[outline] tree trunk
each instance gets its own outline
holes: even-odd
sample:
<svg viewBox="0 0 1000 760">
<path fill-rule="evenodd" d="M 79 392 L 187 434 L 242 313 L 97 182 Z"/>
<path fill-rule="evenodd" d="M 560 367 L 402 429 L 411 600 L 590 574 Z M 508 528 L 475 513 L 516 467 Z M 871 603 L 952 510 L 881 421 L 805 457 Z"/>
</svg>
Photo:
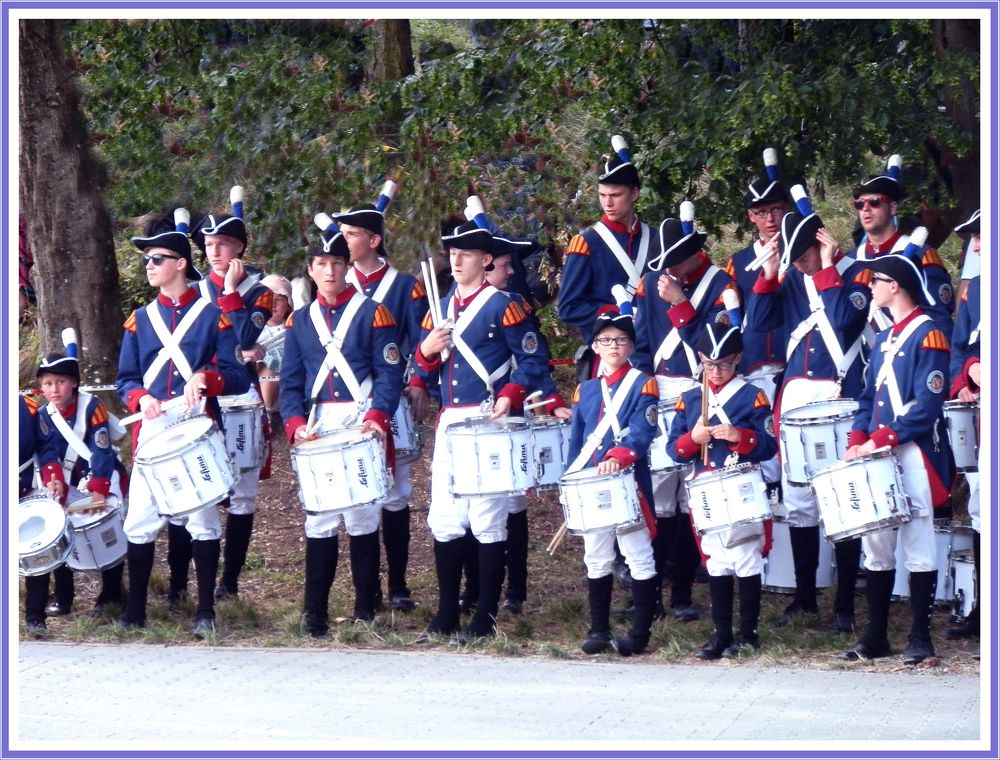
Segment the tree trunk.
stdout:
<svg viewBox="0 0 1000 760">
<path fill-rule="evenodd" d="M 409 21 L 404 19 L 398 20 L 390 19 L 377 21 L 371 25 L 370 32 L 371 39 L 365 66 L 365 79 L 372 82 L 398 81 L 415 72 Z"/>
<path fill-rule="evenodd" d="M 123 319 L 112 228 L 102 195 L 105 179 L 103 168 L 89 151 L 89 141 L 72 74 L 62 48 L 63 23 L 50 20 L 22 20 L 19 27 L 20 183 L 20 204 L 28 224 L 28 236 L 35 258 L 33 275 L 39 309 L 40 346 L 43 353 L 62 351 L 61 330 L 75 327 L 79 338 L 82 375 L 89 381 L 109 383 L 115 379 Z"/>
</svg>

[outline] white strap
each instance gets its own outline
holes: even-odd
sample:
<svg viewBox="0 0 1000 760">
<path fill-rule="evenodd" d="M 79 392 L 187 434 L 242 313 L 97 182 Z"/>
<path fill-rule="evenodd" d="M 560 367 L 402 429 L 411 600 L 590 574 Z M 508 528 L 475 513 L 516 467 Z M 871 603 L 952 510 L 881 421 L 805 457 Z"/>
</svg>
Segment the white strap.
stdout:
<svg viewBox="0 0 1000 760">
<path fill-rule="evenodd" d="M 154 383 L 158 375 L 168 361 L 172 361 L 186 383 L 194 373 L 186 357 L 180 347 L 180 342 L 195 323 L 202 311 L 210 305 L 210 301 L 204 298 L 198 298 L 183 318 L 173 333 L 168 329 L 158 309 L 158 302 L 154 301 L 145 307 L 147 317 L 161 344 L 160 350 L 143 375 L 143 384 L 147 389 Z"/>
<path fill-rule="evenodd" d="M 606 382 L 601 382 L 601 388 L 605 409 L 609 410 L 607 414 L 610 418 L 611 425 L 613 436 L 616 442 L 620 441 L 622 437 L 622 431 L 619 419 L 613 405 L 610 391 Z"/>
<path fill-rule="evenodd" d="M 474 299 L 456 318 L 455 313 L 455 298 L 450 299 L 448 307 L 448 317 L 454 322 L 454 328 L 452 334 L 452 341 L 456 349 L 463 357 L 476 374 L 486 385 L 488 390 L 492 395 L 494 384 L 508 372 L 511 366 L 511 362 L 509 358 L 491 373 L 486 368 L 475 354 L 472 349 L 463 339 L 462 335 L 494 293 L 501 292 L 492 286 L 486 286 Z"/>
<path fill-rule="evenodd" d="M 46 409 L 50 419 L 68 445 L 62 464 L 66 483 L 70 482 L 72 471 L 78 458 L 82 458 L 89 463 L 93 454 L 84 442 L 87 419 L 87 409 L 92 398 L 89 394 L 81 391 L 78 396 L 76 420 L 72 429 L 55 405 L 51 402 L 47 404 Z"/>
<path fill-rule="evenodd" d="M 979 342 L 979 338 L 981 325 L 981 319 L 976 325 L 976 326 L 970 333 L 968 342 L 970 346 L 975 344 Z"/>
<path fill-rule="evenodd" d="M 359 293 L 355 293 L 347 305 L 339 321 L 336 329 L 331 333 L 328 327 L 318 300 L 310 306 L 309 315 L 319 340 L 326 351 L 326 356 L 318 371 L 311 390 L 310 397 L 315 399 L 332 370 L 336 368 L 355 402 L 360 403 L 370 395 L 372 384 L 371 376 L 367 377 L 362 383 L 358 382 L 355 374 L 341 351 L 346 335 L 355 316 L 366 299 Z"/>
<path fill-rule="evenodd" d="M 628 372 L 613 396 L 610 405 L 605 401 L 605 413 L 586 440 L 578 455 L 564 473 L 568 474 L 580 470 L 588 461 L 600 445 L 608 431 L 617 421 L 617 417 L 631 389 L 638 380 L 642 378 L 642 373 L 633 367 Z M 601 379 L 603 393 L 606 383 Z M 627 429 L 621 431 L 622 436 L 626 435 Z"/>
<path fill-rule="evenodd" d="M 687 343 L 681 344 L 681 336 L 678 328 L 673 327 L 667 334 L 654 355 L 653 364 L 654 370 L 659 366 L 660 362 L 670 360 L 679 345 L 682 345 L 688 362 L 692 377 L 698 376 L 700 364 L 692 348 Z M 691 305 L 697 313 L 712 281 L 721 270 L 713 264 L 706 271 L 689 299 Z"/>
<path fill-rule="evenodd" d="M 631 260 L 611 231 L 604 223 L 599 221 L 592 226 L 616 258 L 628 277 L 627 288 L 630 294 L 634 294 L 638 287 L 642 271 L 645 265 L 648 254 L 651 235 L 649 227 L 644 224 L 640 224 L 640 240 L 635 263 Z"/>
<path fill-rule="evenodd" d="M 256 274 L 252 274 L 247 276 L 237 285 L 236 292 L 244 299 L 246 295 L 260 280 L 260 275 Z M 209 284 L 209 278 L 205 277 L 199 284 L 199 289 L 202 296 L 210 301 L 213 301 Z M 220 291 L 220 295 L 224 295 L 224 285 Z"/>
<path fill-rule="evenodd" d="M 708 392 L 708 409 L 705 424 L 708 425 L 713 416 L 717 417 L 721 424 L 731 424 L 731 420 L 723 408 L 746 383 L 738 377 L 734 377 L 730 382 L 726 384 L 719 394 L 715 394 L 709 387 Z"/>
<path fill-rule="evenodd" d="M 875 385 L 876 392 L 884 383 L 888 391 L 893 412 L 895 418 L 902 417 L 912 406 L 917 399 L 912 399 L 904 405 L 895 372 L 892 368 L 893 361 L 913 333 L 921 325 L 932 320 L 925 314 L 921 314 L 906 325 L 903 330 L 890 341 L 886 341 L 883 345 L 885 356 L 883 363 L 876 378 Z"/>
<path fill-rule="evenodd" d="M 382 278 L 378 286 L 369 298 L 379 304 L 383 303 L 393 283 L 398 275 L 398 271 L 389 265 L 387 272 Z M 355 264 L 348 272 L 346 278 L 349 283 L 353 285 L 358 292 L 363 294 L 364 290 L 357 275 L 357 269 Z M 384 264 L 384 260 L 379 260 Z"/>
</svg>

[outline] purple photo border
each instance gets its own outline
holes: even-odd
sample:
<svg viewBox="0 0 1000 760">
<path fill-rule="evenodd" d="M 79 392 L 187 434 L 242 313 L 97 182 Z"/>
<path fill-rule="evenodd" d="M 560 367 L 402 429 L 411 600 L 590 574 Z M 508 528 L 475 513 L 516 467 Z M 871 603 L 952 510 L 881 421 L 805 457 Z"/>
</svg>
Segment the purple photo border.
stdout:
<svg viewBox="0 0 1000 760">
<path fill-rule="evenodd" d="M 990 641 L 993 646 L 993 668 L 990 673 L 989 749 L 975 752 L 949 753 L 937 751 L 688 751 L 470 751 L 205 751 L 11 751 L 8 698 L 0 720 L 0 758 L 440 758 L 643 758 L 998 758 L 998 665 L 997 638 L 998 584 L 995 576 L 991 591 Z M 275 0 L 196 2 L 181 0 L 158 2 L 115 2 L 108 0 L 93 2 L 0 0 L 0 73 L 2 155 L 0 161 L 3 183 L 0 193 L 3 212 L 0 224 L 5 262 L 9 262 L 11 223 L 9 187 L 10 170 L 9 51 L 10 10 L 43 9 L 59 10 L 78 9 L 115 10 L 138 8 L 182 10 L 246 10 L 280 8 L 284 10 L 330 10 L 357 9 L 365 3 L 294 0 L 279 3 Z M 629 10 L 745 10 L 795 8 L 878 11 L 907 9 L 952 11 L 962 9 L 988 11 L 991 56 L 988 62 L 992 75 L 992 122 L 989 138 L 993 147 L 989 168 L 994 210 L 1000 203 L 998 180 L 998 25 L 1000 0 L 920 1 L 909 2 L 840 0 L 813 2 L 794 0 L 671 2 L 625 0 Z M 478 10 L 606 10 L 610 3 L 587 0 L 493 0 L 489 2 L 410 2 L 374 1 L 372 9 L 408 9 L 417 11 L 474 7 Z M 0 643 L 3 647 L 0 674 L 4 696 L 9 697 L 11 654 L 8 584 L 4 582 L 0 595 Z M 10 399 L 17 388 L 9 388 L 12 350 L 8 309 L 3 313 L 0 362 L 6 398 Z M 989 284 L 992 324 L 1000 325 L 1000 305 L 998 301 L 1000 261 L 995 260 Z M 989 428 L 994 463 L 998 456 L 997 373 L 993 375 L 991 389 L 993 404 Z M 0 556 L 7 573 L 11 568 L 8 546 L 10 505 L 3 499 Z M 4 403 L 0 409 L 0 430 L 11 430 L 12 404 Z M 995 517 L 989 538 L 994 566 L 998 557 L 997 526 Z M 1000 330 L 994 329 L 991 336 L 991 355 L 995 363 L 1000 354 Z M 1 292 L 9 294 L 10 264 L 6 264 L 0 274 Z M 12 493 L 11 468 L 7 465 L 2 473 L 3 494 Z M 994 249 L 998 244 L 998 214 L 990 214 L 991 239 Z M 12 462 L 8 432 L 0 444 L 4 462 Z M 990 507 L 997 516 L 996 477 Z"/>
</svg>

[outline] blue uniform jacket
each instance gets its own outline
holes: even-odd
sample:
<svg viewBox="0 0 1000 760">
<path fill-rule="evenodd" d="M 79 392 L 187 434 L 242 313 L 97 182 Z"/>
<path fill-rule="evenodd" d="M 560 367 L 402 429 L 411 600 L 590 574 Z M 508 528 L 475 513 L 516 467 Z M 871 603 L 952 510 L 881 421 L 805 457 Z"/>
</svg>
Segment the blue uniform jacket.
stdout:
<svg viewBox="0 0 1000 760">
<path fill-rule="evenodd" d="M 88 490 L 108 496 L 113 471 L 118 466 L 123 476 L 125 471 L 119 464 L 115 450 L 112 446 L 108 422 L 108 413 L 102 401 L 96 397 L 79 395 L 77 401 L 66 410 L 63 417 L 70 428 L 74 427 L 79 414 L 85 414 L 86 423 L 82 440 L 92 454 L 89 464 L 82 456 L 78 456 L 72 470 L 69 485 L 77 486 L 83 477 L 89 474 Z M 65 483 L 62 463 L 69 451 L 69 444 L 52 422 L 47 403 L 38 408 L 38 425 L 42 438 L 38 451 L 43 483 L 47 483 L 54 477 Z M 86 409 L 80 410 L 80 401 L 86 401 Z M 123 482 L 123 492 L 128 490 Z"/>
<path fill-rule="evenodd" d="M 424 317 L 427 312 L 427 295 L 423 284 L 412 275 L 400 272 L 387 264 L 378 270 L 367 276 L 355 267 L 351 269 L 352 276 L 357 278 L 356 286 L 369 299 L 373 298 L 382 282 L 391 270 L 397 273 L 388 291 L 379 302 L 385 306 L 396 321 L 398 329 L 397 342 L 403 357 L 408 358 L 412 356 L 420 335 L 420 328 Z"/>
<path fill-rule="evenodd" d="M 952 349 L 949 376 L 951 384 L 950 396 L 955 398 L 962 387 L 969 387 L 973 391 L 978 391 L 979 387 L 972 387 L 972 382 L 968 375 L 969 366 L 980 359 L 980 337 L 979 332 L 981 316 L 980 296 L 981 292 L 981 278 L 977 276 L 969 281 L 967 289 L 958 306 L 958 312 L 952 336 Z"/>
<path fill-rule="evenodd" d="M 19 492 L 22 497 L 33 488 L 34 467 L 25 465 L 32 461 L 39 444 L 39 435 L 37 419 L 38 401 L 32 396 L 19 395 L 19 466 L 25 467 L 19 473 Z"/>
<path fill-rule="evenodd" d="M 248 350 L 256 343 L 260 334 L 273 312 L 273 292 L 259 282 L 252 285 L 241 295 L 239 291 L 222 295 L 224 280 L 211 271 L 208 276 L 198 284 L 199 291 L 217 305 L 232 323 L 242 349 Z"/>
<path fill-rule="evenodd" d="M 784 323 L 770 330 L 757 330 L 745 325 L 742 336 L 744 348 L 739 374 L 744 375 L 765 364 L 785 363 L 785 350 L 787 343 L 787 332 Z M 734 280 L 741 304 L 745 309 L 758 277 L 758 271 L 746 271 L 746 266 L 757 258 L 754 243 L 733 254 L 727 263 L 725 272 Z"/>
</svg>

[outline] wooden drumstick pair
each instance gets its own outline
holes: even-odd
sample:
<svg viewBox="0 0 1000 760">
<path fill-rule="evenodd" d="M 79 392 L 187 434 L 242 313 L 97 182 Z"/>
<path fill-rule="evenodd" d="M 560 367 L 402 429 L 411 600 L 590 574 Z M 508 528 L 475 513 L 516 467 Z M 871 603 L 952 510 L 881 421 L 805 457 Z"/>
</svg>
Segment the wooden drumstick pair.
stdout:
<svg viewBox="0 0 1000 760">
<path fill-rule="evenodd" d="M 160 404 L 161 411 L 165 411 L 171 409 L 179 407 L 185 404 L 185 396 L 179 396 L 165 401 Z M 119 420 L 119 423 L 124 426 L 129 425 L 144 418 L 144 412 L 140 411 Z M 201 390 L 205 390 L 205 386 L 201 386 Z"/>
</svg>

